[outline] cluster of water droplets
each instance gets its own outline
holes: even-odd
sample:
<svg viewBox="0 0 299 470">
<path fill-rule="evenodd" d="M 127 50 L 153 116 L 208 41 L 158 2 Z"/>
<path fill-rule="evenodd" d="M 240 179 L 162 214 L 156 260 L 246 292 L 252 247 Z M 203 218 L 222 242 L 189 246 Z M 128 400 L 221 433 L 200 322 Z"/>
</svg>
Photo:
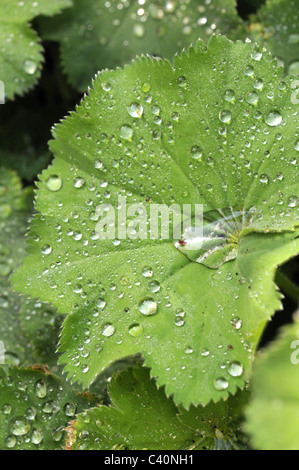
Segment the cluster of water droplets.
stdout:
<svg viewBox="0 0 299 470">
<path fill-rule="evenodd" d="M 68 401 L 63 398 L 64 394 L 62 386 L 49 379 L 35 377 L 33 372 L 31 377 L 27 373 L 19 376 L 14 370 L 13 375 L 1 375 L 0 380 L 1 400 L 2 404 L 0 408 L 0 421 L 2 424 L 2 432 L 6 432 L 5 447 L 8 449 L 15 449 L 22 448 L 35 449 L 52 448 L 56 450 L 60 449 L 64 447 L 64 430 L 68 422 L 75 418 L 78 406 L 74 402 Z M 7 401 L 5 403 L 4 395 Z"/>
</svg>

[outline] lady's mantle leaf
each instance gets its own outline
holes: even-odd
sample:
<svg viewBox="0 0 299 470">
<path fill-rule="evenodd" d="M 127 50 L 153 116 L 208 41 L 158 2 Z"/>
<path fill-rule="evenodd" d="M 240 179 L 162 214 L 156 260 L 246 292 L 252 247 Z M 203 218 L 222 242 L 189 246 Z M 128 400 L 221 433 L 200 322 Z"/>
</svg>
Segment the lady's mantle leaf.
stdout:
<svg viewBox="0 0 299 470">
<path fill-rule="evenodd" d="M 45 20 L 41 23 L 43 36 L 47 39 L 58 41 L 61 45 L 61 51 L 64 68 L 72 84 L 84 92 L 90 83 L 90 79 L 99 70 L 106 68 L 112 68 L 129 62 L 138 55 L 146 53 L 156 56 L 172 59 L 175 53 L 199 38 L 208 39 L 214 33 L 220 33 L 229 35 L 232 30 L 243 23 L 237 13 L 235 0 L 192 0 L 187 2 L 183 0 L 147 0 L 141 4 L 136 0 L 131 0 L 124 2 L 117 0 L 106 2 L 102 0 L 74 0 L 74 7 L 65 11 L 60 17 L 53 20 Z"/>
<path fill-rule="evenodd" d="M 280 338 L 271 345 L 257 362 L 253 376 L 253 399 L 247 410 L 247 429 L 252 437 L 253 448 L 265 450 L 299 450 L 299 431 L 298 416 L 299 394 L 299 364 L 298 360 L 299 330 L 298 321 L 294 325 L 285 327 L 282 331 Z"/>
<path fill-rule="evenodd" d="M 4 91 L 1 85 L 0 96 L 3 100 L 3 90 L 6 98 L 11 99 L 16 95 L 21 94 L 34 86 L 40 76 L 42 60 L 42 46 L 40 45 L 38 36 L 28 23 L 38 15 L 52 15 L 59 12 L 63 8 L 72 5 L 71 0 L 1 0 L 0 9 L 0 45 L 1 49 L 0 60 L 0 81 L 4 84 Z"/>
<path fill-rule="evenodd" d="M 86 397 L 75 393 L 66 384 L 50 373 L 39 369 L 19 369 L 15 368 L 5 369 L 0 368 L 0 449 L 5 450 L 60 450 L 64 447 L 65 427 L 75 418 L 76 414 L 91 406 L 90 400 Z"/>
<path fill-rule="evenodd" d="M 241 431 L 242 413 L 243 406 L 246 402 L 246 392 L 242 392 L 242 396 L 230 398 L 227 403 L 212 404 L 206 407 L 193 408 L 188 412 L 183 410 L 181 415 L 171 399 L 166 397 L 163 389 L 157 390 L 154 380 L 150 380 L 149 371 L 143 368 L 125 370 L 113 378 L 109 388 L 109 393 L 112 405 L 108 407 L 104 406 L 91 409 L 79 416 L 74 424 L 70 429 L 71 445 L 74 450 L 125 450 L 136 450 L 151 449 L 155 450 L 214 449 L 216 437 L 230 442 L 230 445 L 238 445 L 238 439 L 237 434 Z"/>
<path fill-rule="evenodd" d="M 88 386 L 100 372 L 115 360 L 141 352 L 160 386 L 166 384 L 166 393 L 185 406 L 219 400 L 243 386 L 250 374 L 252 355 L 265 323 L 281 305 L 274 281 L 276 267 L 299 252 L 298 226 L 298 106 L 292 100 L 291 80 L 281 81 L 282 71 L 266 52 L 258 56 L 250 44 L 232 43 L 223 37 L 212 37 L 207 50 L 203 43 L 176 58 L 173 68 L 168 62 L 143 58 L 124 68 L 99 74 L 90 93 L 74 113 L 55 129 L 51 147 L 56 157 L 52 166 L 41 175 L 36 206 L 39 213 L 32 222 L 29 256 L 14 278 L 16 287 L 26 293 L 53 303 L 62 314 L 67 314 L 61 340 L 62 362 L 70 376 Z M 129 239 L 99 240 L 97 206 L 106 204 L 123 209 L 119 196 L 126 197 L 126 203 L 141 203 L 148 211 L 154 204 L 203 204 L 206 219 L 213 220 L 212 226 L 223 231 L 217 250 L 200 261 L 178 249 L 177 240 Z"/>
</svg>

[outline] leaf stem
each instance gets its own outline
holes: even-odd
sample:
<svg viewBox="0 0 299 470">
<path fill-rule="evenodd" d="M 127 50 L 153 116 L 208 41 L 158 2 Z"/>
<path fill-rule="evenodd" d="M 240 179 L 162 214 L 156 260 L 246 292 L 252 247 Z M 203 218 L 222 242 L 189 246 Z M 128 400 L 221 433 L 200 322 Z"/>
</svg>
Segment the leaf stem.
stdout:
<svg viewBox="0 0 299 470">
<path fill-rule="evenodd" d="M 297 304 L 299 304 L 299 288 L 284 272 L 280 269 L 278 269 L 276 274 L 275 281 L 279 288 L 287 295 Z"/>
</svg>

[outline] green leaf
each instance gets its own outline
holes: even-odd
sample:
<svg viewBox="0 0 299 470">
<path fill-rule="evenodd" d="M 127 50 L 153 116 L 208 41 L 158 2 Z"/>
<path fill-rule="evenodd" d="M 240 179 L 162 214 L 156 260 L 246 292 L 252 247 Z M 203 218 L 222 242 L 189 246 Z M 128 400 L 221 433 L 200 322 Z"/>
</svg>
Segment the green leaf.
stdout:
<svg viewBox="0 0 299 470">
<path fill-rule="evenodd" d="M 28 337 L 25 335 L 20 323 L 19 313 L 20 305 L 20 297 L 18 293 L 13 292 L 9 282 L 9 277 L 11 273 L 16 267 L 25 254 L 25 247 L 24 238 L 27 222 L 32 205 L 32 200 L 31 189 L 22 190 L 21 183 L 15 172 L 0 168 L 0 230 L 1 234 L 0 245 L 0 341 L 4 344 L 5 352 L 4 360 L 6 364 L 19 365 L 33 361 L 33 352 Z"/>
<path fill-rule="evenodd" d="M 297 322 L 292 325 L 284 327 L 278 339 L 266 349 L 256 363 L 252 380 L 253 399 L 246 412 L 247 422 L 246 427 L 251 436 L 254 448 L 264 450 L 299 450 L 299 441 L 298 437 L 299 429 L 298 421 L 299 387 L 298 348 L 299 327 Z"/>
<path fill-rule="evenodd" d="M 286 70 L 290 74 L 299 75 L 299 53 L 298 49 L 299 41 L 299 0 L 268 0 L 266 4 L 258 11 L 257 15 L 252 18 L 250 27 L 251 35 L 254 40 L 265 45 L 280 61 L 284 65 Z"/>
<path fill-rule="evenodd" d="M 21 298 L 20 313 L 21 323 L 23 328 L 34 347 L 34 353 L 37 358 L 37 362 L 45 364 L 51 369 L 51 371 L 57 374 L 60 370 L 57 370 L 58 355 L 56 351 L 57 349 L 58 339 L 62 323 L 62 316 L 58 315 L 56 309 L 45 303 L 35 299 L 27 299 L 23 297 Z"/>
<path fill-rule="evenodd" d="M 5 450 L 59 450 L 64 448 L 65 427 L 76 415 L 93 404 L 88 397 L 79 395 L 71 390 L 69 386 L 47 371 L 35 369 L 0 368 L 0 449 Z"/>
<path fill-rule="evenodd" d="M 39 15 L 52 15 L 59 12 L 64 8 L 72 4 L 70 0 L 37 0 L 39 1 L 31 0 L 22 1 L 16 0 L 2 0 L 0 7 L 0 42 L 1 46 L 0 69 L 0 79 L 4 84 L 6 98 L 11 99 L 16 95 L 21 95 L 34 86 L 40 76 L 43 58 L 42 55 L 43 49 L 36 33 L 28 23 Z"/>
<path fill-rule="evenodd" d="M 138 55 L 147 53 L 156 56 L 172 59 L 175 53 L 200 38 L 207 40 L 214 33 L 230 34 L 231 30 L 238 27 L 242 22 L 237 13 L 235 0 L 215 0 L 208 2 L 204 0 L 192 0 L 188 2 L 173 0 L 162 0 L 146 1 L 142 5 L 136 0 L 130 0 L 122 4 L 116 0 L 106 3 L 101 0 L 74 0 L 74 7 L 65 11 L 61 16 L 51 21 L 45 20 L 41 23 L 42 37 L 60 42 L 63 67 L 72 84 L 82 91 L 86 90 L 92 77 L 100 70 L 106 68 L 111 68 L 128 63 Z"/>
<path fill-rule="evenodd" d="M 55 154 L 54 164 L 41 175 L 36 207 L 39 212 L 32 222 L 28 257 L 14 277 L 15 286 L 23 292 L 53 303 L 62 314 L 67 314 L 61 338 L 61 361 L 70 377 L 88 386 L 111 362 L 141 352 L 159 386 L 166 384 L 166 394 L 186 407 L 220 400 L 242 388 L 249 377 L 254 350 L 267 320 L 281 307 L 280 296 L 274 283 L 275 268 L 299 252 L 298 226 L 298 109 L 292 101 L 291 80 L 281 81 L 283 72 L 266 52 L 256 61 L 256 49 L 249 44 L 233 43 L 222 37 L 212 37 L 207 50 L 203 43 L 176 58 L 173 68 L 168 62 L 143 58 L 124 68 L 100 73 L 90 93 L 73 114 L 55 129 L 51 148 Z M 208 230 L 208 241 L 221 226 L 217 250 L 198 263 L 187 253 L 183 254 L 177 240 L 150 239 L 100 240 L 98 205 L 108 203 L 115 207 L 119 205 L 119 195 L 126 197 L 127 204 L 142 203 L 148 213 L 153 204 L 203 204 Z M 137 102 L 140 113 L 133 113 Z M 272 101 L 268 96 L 270 91 L 275 95 Z"/>
<path fill-rule="evenodd" d="M 242 418 L 242 409 L 246 401 L 243 396 L 238 398 L 243 405 L 238 409 L 235 405 L 239 403 L 237 398 L 230 399 L 227 403 L 222 402 L 219 404 L 206 407 L 193 408 L 188 412 L 183 410 L 181 415 L 171 399 L 166 397 L 163 389 L 157 389 L 154 380 L 150 379 L 148 369 L 142 368 L 128 369 L 116 375 L 109 386 L 109 393 L 112 405 L 108 407 L 104 406 L 91 409 L 79 416 L 70 430 L 72 449 L 77 450 L 174 450 L 214 448 L 216 438 L 227 439 L 236 439 L 235 431 L 239 431 Z"/>
</svg>

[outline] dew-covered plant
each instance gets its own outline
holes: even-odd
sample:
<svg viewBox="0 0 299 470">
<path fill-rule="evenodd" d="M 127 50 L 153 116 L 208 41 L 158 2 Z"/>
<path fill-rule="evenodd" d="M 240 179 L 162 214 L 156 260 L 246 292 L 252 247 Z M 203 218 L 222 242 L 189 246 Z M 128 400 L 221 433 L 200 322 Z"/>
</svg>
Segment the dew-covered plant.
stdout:
<svg viewBox="0 0 299 470">
<path fill-rule="evenodd" d="M 0 78 L 6 98 L 1 106 L 0 195 L 0 444 L 2 450 L 134 450 L 299 449 L 297 410 L 299 406 L 298 317 L 293 314 L 298 307 L 299 201 L 298 161 L 299 157 L 299 0 L 246 1 L 237 6 L 235 0 L 54 0 L 2 1 L 0 8 Z M 39 79 L 38 87 L 23 98 L 14 98 L 32 88 Z M 51 125 L 61 119 L 52 129 L 49 151 L 46 144 Z M 67 117 L 63 118 L 79 99 L 81 103 Z M 278 325 L 284 327 L 274 342 Z"/>
</svg>

